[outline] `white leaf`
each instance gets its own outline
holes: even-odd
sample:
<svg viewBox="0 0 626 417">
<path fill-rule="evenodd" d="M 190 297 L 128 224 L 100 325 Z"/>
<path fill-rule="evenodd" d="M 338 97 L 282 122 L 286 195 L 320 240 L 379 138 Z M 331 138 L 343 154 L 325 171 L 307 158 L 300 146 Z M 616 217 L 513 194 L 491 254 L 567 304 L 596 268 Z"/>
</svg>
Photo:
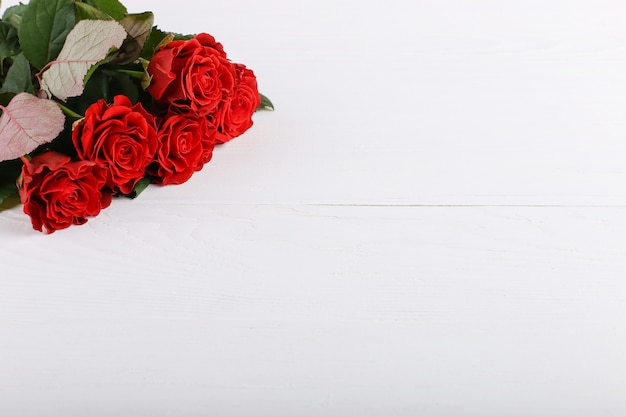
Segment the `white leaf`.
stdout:
<svg viewBox="0 0 626 417">
<path fill-rule="evenodd" d="M 51 100 L 39 98 L 27 93 L 20 93 L 14 97 L 6 107 L 0 106 L 3 112 L 0 118 L 0 161 L 16 159 L 32 151 L 42 144 L 50 142 L 58 136 L 64 128 L 65 116 L 57 104 Z"/>
<path fill-rule="evenodd" d="M 84 79 L 90 68 L 105 58 L 111 48 L 119 48 L 126 37 L 126 32 L 120 24 L 111 20 L 82 20 L 69 32 L 64 45 L 55 61 L 51 62 L 43 74 L 41 86 L 50 96 L 54 96 L 64 101 L 69 97 L 81 96 L 84 89 Z"/>
</svg>

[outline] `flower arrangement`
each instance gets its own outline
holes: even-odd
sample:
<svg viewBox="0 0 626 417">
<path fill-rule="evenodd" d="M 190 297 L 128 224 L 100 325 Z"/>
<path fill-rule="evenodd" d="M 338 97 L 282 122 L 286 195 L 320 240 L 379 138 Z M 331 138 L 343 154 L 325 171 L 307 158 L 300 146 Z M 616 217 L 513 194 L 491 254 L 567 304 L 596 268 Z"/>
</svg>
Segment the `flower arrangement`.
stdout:
<svg viewBox="0 0 626 417">
<path fill-rule="evenodd" d="M 152 12 L 130 14 L 119 0 L 32 0 L 28 3 L 7 8 L 0 21 L 0 204 L 0 210 L 21 203 L 35 230 L 51 233 L 74 224 L 82 224 L 109 206 L 115 196 L 135 197 L 149 184 L 182 184 L 212 159 L 214 146 L 238 137 L 252 126 L 252 115 L 256 110 L 273 109 L 272 103 L 258 91 L 256 76 L 250 68 L 229 60 L 221 44 L 208 34 L 182 35 L 163 31 L 154 25 Z"/>
</svg>

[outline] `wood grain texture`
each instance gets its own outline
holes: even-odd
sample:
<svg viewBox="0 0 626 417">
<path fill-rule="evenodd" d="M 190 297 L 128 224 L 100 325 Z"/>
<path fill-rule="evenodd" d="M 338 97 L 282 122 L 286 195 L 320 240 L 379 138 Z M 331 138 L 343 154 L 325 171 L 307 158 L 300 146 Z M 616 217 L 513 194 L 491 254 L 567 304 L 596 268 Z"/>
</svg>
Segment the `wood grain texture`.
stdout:
<svg viewBox="0 0 626 417">
<path fill-rule="evenodd" d="M 214 160 L 183 186 L 148 188 L 137 200 L 119 200 L 85 225 L 45 236 L 33 231 L 21 208 L 0 212 L 0 415 L 13 417 L 104 416 L 408 416 L 613 416 L 626 414 L 626 333 L 623 323 L 626 313 L 626 116 L 626 6 L 623 2 L 450 0 L 391 1 L 367 4 L 349 0 L 301 3 L 286 0 L 213 2 L 195 0 L 167 3 L 128 0 L 131 12 L 153 10 L 160 27 L 181 32 L 209 31 L 223 43 L 231 58 L 251 66 L 278 110 L 255 115 L 255 127 L 239 139 L 215 149 Z"/>
<path fill-rule="evenodd" d="M 485 415 L 582 415 L 594 412 L 601 403 L 607 415 L 623 411 L 626 333 L 620 323 L 626 314 L 624 237 L 626 208 L 480 208 L 342 207 L 249 205 L 145 205 L 138 201 L 114 205 L 106 215 L 81 228 L 72 229 L 64 246 L 39 255 L 35 264 L 11 263 L 40 237 L 23 239 L 2 255 L 7 274 L 2 276 L 0 371 L 12 381 L 0 384 L 0 408 L 10 415 L 29 416 L 52 410 L 59 414 L 86 413 L 97 417 L 132 411 L 136 415 L 169 416 L 177 413 L 244 416 L 253 410 L 260 415 L 343 415 L 354 411 L 366 416 L 396 415 L 471 415 L 470 409 Z"/>
</svg>

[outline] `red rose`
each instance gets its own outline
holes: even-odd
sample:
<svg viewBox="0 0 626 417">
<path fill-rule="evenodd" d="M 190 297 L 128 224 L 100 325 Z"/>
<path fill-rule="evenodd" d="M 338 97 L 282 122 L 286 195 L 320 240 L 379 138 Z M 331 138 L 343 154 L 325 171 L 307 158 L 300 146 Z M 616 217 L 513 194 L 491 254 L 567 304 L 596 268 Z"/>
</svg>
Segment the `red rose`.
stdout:
<svg viewBox="0 0 626 417">
<path fill-rule="evenodd" d="M 233 65 L 227 60 L 221 44 L 210 35 L 202 33 L 187 41 L 172 41 L 157 51 L 150 61 L 147 71 L 151 78 L 151 82 L 147 90 L 156 101 L 167 104 L 178 109 L 182 112 L 192 112 L 201 115 L 206 115 L 216 108 L 230 92 L 233 88 L 235 74 Z"/>
<path fill-rule="evenodd" d="M 219 143 L 224 143 L 242 134 L 253 125 L 252 116 L 261 103 L 260 95 L 258 90 L 256 78 L 253 71 L 240 64 L 234 64 L 236 74 L 235 83 L 235 88 L 231 94 L 214 114 L 214 121 L 217 127 L 216 141 Z"/>
<path fill-rule="evenodd" d="M 128 194 L 132 191 L 137 182 L 144 177 L 146 168 L 153 160 L 158 144 L 154 118 L 139 103 L 133 106 L 127 96 L 115 96 L 113 105 L 107 105 L 104 100 L 100 100 L 89 107 L 86 112 L 85 117 L 75 125 L 72 134 L 73 143 L 80 159 L 98 162 L 105 166 L 109 172 L 107 184 L 113 191 Z"/>
<path fill-rule="evenodd" d="M 215 125 L 206 118 L 205 119 L 207 122 L 207 132 L 206 136 L 203 136 L 202 141 L 203 150 L 202 165 L 206 164 L 212 159 L 212 155 L 214 147 L 216 143 L 216 134 L 217 130 Z"/>
<path fill-rule="evenodd" d="M 184 183 L 210 159 L 214 143 L 214 135 L 210 135 L 209 121 L 204 117 L 187 114 L 180 114 L 172 113 L 163 119 L 157 132 L 159 143 L 159 148 L 156 154 L 154 162 L 148 167 L 148 173 L 155 177 L 155 182 L 163 185 Z"/>
<path fill-rule="evenodd" d="M 33 158 L 31 161 L 25 160 L 18 184 L 20 197 L 24 207 L 24 212 L 29 215 L 34 229 L 41 231 L 43 226 L 49 234 L 74 224 L 78 225 L 86 223 L 88 216 L 96 216 L 104 208 L 108 207 L 111 202 L 111 192 L 105 187 L 107 175 L 106 169 L 95 162 L 89 161 L 80 161 L 72 162 L 70 157 L 56 152 L 47 152 Z"/>
</svg>

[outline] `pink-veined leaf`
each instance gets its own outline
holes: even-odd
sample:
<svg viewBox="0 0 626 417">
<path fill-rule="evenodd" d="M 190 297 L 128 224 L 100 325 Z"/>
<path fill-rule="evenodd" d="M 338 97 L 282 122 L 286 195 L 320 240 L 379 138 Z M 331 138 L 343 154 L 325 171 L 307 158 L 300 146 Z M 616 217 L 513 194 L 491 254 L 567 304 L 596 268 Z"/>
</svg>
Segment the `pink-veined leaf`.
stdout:
<svg viewBox="0 0 626 417">
<path fill-rule="evenodd" d="M 59 107 L 54 101 L 37 97 L 27 93 L 20 93 L 14 97 L 6 107 L 0 106 L 3 112 L 0 118 L 0 161 L 16 159 L 32 151 L 42 144 L 50 142 L 58 136 L 64 128 L 65 116 Z"/>
<path fill-rule="evenodd" d="M 64 101 L 69 97 L 80 96 L 84 90 L 84 80 L 91 67 L 106 58 L 110 49 L 120 47 L 127 35 L 126 31 L 118 22 L 111 20 L 80 20 L 69 33 L 63 47 L 55 61 L 51 62 L 47 69 L 43 72 L 41 86 L 50 96 L 54 96 Z"/>
</svg>

